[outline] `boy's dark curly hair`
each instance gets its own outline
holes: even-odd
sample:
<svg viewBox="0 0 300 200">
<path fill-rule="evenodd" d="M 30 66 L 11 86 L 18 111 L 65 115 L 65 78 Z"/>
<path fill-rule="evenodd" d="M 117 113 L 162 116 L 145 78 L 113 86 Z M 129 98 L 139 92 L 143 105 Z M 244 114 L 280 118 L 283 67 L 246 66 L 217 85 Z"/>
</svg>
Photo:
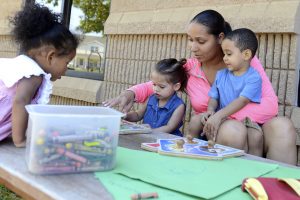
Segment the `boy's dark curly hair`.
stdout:
<svg viewBox="0 0 300 200">
<path fill-rule="evenodd" d="M 20 11 L 12 18 L 10 18 L 10 22 L 14 27 L 12 30 L 12 34 L 16 42 L 20 44 L 21 53 L 25 53 L 31 49 L 38 48 L 44 45 L 53 45 L 58 51 L 60 55 L 64 55 L 68 54 L 76 49 L 78 45 L 79 41 L 77 37 L 70 32 L 68 28 L 63 25 L 60 20 L 60 15 L 54 13 L 50 11 L 47 7 L 37 4 L 26 4 L 24 8 Z"/>
</svg>

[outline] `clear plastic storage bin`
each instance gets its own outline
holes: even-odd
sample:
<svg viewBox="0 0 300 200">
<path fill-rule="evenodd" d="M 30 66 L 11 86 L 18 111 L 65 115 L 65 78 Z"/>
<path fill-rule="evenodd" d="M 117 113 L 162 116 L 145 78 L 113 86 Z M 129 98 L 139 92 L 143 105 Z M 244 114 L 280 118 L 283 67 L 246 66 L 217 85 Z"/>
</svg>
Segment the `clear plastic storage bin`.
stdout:
<svg viewBox="0 0 300 200">
<path fill-rule="evenodd" d="M 81 106 L 42 105 L 27 105 L 26 109 L 29 114 L 27 133 L 26 154 L 26 161 L 30 172 L 37 174 L 49 174 L 72 173 L 94 171 L 102 171 L 109 170 L 115 167 L 116 159 L 116 150 L 118 143 L 118 137 L 120 125 L 120 121 L 123 114 L 113 109 L 105 107 Z"/>
</svg>

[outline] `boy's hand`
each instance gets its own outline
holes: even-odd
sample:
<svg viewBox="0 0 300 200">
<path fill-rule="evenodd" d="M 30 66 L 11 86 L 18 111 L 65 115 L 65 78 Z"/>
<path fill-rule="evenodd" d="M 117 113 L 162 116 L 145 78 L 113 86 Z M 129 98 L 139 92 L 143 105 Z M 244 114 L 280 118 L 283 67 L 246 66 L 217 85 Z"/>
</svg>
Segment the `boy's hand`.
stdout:
<svg viewBox="0 0 300 200">
<path fill-rule="evenodd" d="M 201 123 L 204 125 L 205 125 L 209 117 L 213 115 L 215 112 L 211 111 L 208 111 L 202 114 L 200 115 L 202 115 L 201 119 Z"/>
<path fill-rule="evenodd" d="M 214 141 L 216 140 L 216 136 L 219 128 L 222 121 L 222 118 L 217 114 L 213 114 L 215 115 L 211 115 L 207 120 L 204 126 L 203 130 L 206 134 L 207 138 Z"/>
</svg>

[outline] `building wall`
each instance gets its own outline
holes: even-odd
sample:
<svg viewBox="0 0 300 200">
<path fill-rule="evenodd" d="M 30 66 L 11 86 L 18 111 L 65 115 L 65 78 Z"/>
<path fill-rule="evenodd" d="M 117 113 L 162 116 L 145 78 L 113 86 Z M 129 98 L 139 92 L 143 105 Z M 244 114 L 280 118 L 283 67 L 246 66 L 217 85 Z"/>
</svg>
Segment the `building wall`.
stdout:
<svg viewBox="0 0 300 200">
<path fill-rule="evenodd" d="M 150 69 L 159 59 L 170 57 L 180 58 L 185 57 L 190 57 L 190 53 L 187 47 L 186 27 L 191 19 L 199 12 L 206 9 L 214 9 L 220 12 L 233 27 L 248 27 L 255 31 L 259 40 L 259 48 L 257 54 L 265 69 L 279 98 L 280 110 L 280 115 L 290 116 L 292 108 L 296 104 L 298 95 L 299 69 L 299 39 L 300 27 L 299 0 L 253 0 L 249 1 L 237 0 L 227 0 L 221 1 L 213 0 L 113 0 L 109 17 L 105 24 L 105 33 L 107 37 L 107 46 L 104 82 L 100 84 L 101 88 L 94 88 L 95 94 L 102 90 L 95 100 L 93 96 L 87 99 L 93 99 L 92 103 L 99 103 L 103 100 L 117 96 L 122 90 L 132 85 L 149 80 Z M 0 15 L 0 57 L 13 57 L 16 53 L 16 47 L 11 44 L 7 16 Z M 21 0 L 6 1 L 5 7 L 0 8 L 6 15 L 11 15 L 23 5 Z M 77 79 L 63 79 L 55 83 L 63 91 L 62 85 L 66 85 L 65 90 L 69 89 L 71 85 L 77 88 Z M 58 95 L 56 87 L 54 87 L 54 95 Z M 75 100 L 77 95 L 72 96 Z M 65 84 L 64 80 L 69 80 Z"/>
<path fill-rule="evenodd" d="M 187 38 L 185 34 L 185 30 L 188 23 L 197 13 L 206 9 L 215 9 L 221 13 L 233 28 L 244 27 L 250 28 L 257 33 L 259 44 L 257 55 L 261 61 L 279 99 L 280 115 L 290 116 L 298 98 L 299 70 L 300 54 L 299 50 L 300 18 L 300 0 L 221 0 L 116 0 L 112 0 L 110 15 L 105 24 L 105 32 L 108 42 L 107 46 L 104 82 L 70 77 L 65 77 L 54 83 L 53 94 L 50 103 L 55 104 L 99 105 L 103 100 L 117 96 L 123 90 L 132 85 L 149 80 L 150 69 L 159 59 L 170 57 L 180 58 L 185 57 L 190 57 L 190 53 L 187 47 Z M 23 5 L 23 0 L 1 1 L 0 14 L 0 57 L 11 57 L 16 55 L 17 48 L 13 45 L 9 31 L 7 16 L 10 16 Z M 190 118 L 190 107 L 187 97 L 183 96 L 188 106 L 186 121 Z M 292 119 L 299 119 L 300 109 L 293 113 Z M 296 144 L 300 145 L 299 137 Z"/>
<path fill-rule="evenodd" d="M 17 47 L 15 45 L 12 41 L 12 39 L 10 35 L 9 16 L 13 16 L 15 12 L 19 10 L 23 4 L 23 0 L 14 0 L 10 1 L 5 1 L 1 2 L 0 13 L 0 58 L 3 57 L 13 57 L 15 56 L 17 51 Z"/>
<path fill-rule="evenodd" d="M 292 108 L 296 104 L 298 95 L 299 69 L 299 19 L 299 1 L 248 1 L 244 3 L 245 1 L 230 0 L 224 1 L 187 1 L 173 0 L 172 2 L 165 0 L 144 1 L 124 0 L 112 0 L 111 13 L 105 25 L 105 33 L 108 37 L 105 72 L 105 79 L 103 99 L 111 98 L 117 95 L 124 89 L 131 85 L 149 80 L 150 68 L 159 60 L 163 58 L 170 57 L 180 58 L 185 57 L 190 57 L 190 53 L 187 47 L 187 38 L 185 34 L 185 30 L 188 23 L 196 14 L 205 9 L 214 9 L 223 14 L 225 18 L 234 28 L 241 27 L 248 27 L 256 32 L 259 42 L 259 48 L 257 54 L 263 65 L 272 83 L 274 89 L 279 98 L 280 110 L 280 115 L 290 116 Z"/>
<path fill-rule="evenodd" d="M 154 0 L 150 1 L 146 0 L 113 0 L 112 2 L 110 15 L 105 25 L 105 30 L 108 40 L 104 81 L 101 95 L 101 99 L 108 99 L 117 96 L 123 90 L 132 85 L 149 80 L 150 68 L 159 60 L 163 58 L 170 57 L 180 58 L 185 57 L 189 57 L 190 53 L 187 47 L 187 38 L 185 32 L 188 22 L 198 13 L 207 9 L 213 9 L 219 11 L 230 24 L 234 28 L 247 27 L 256 32 L 259 42 L 259 48 L 257 54 L 265 69 L 279 100 L 279 115 L 291 116 L 298 131 L 297 145 L 300 145 L 299 118 L 300 108 L 293 109 L 297 103 L 298 97 L 300 58 L 299 46 L 300 22 L 300 1 L 286 0 L 252 0 L 248 1 L 240 0 Z M 187 98 L 183 96 L 187 103 L 188 107 L 184 129 L 187 130 L 187 122 L 190 120 L 191 108 Z M 298 163 L 300 166 L 300 148 L 298 148 Z"/>
</svg>

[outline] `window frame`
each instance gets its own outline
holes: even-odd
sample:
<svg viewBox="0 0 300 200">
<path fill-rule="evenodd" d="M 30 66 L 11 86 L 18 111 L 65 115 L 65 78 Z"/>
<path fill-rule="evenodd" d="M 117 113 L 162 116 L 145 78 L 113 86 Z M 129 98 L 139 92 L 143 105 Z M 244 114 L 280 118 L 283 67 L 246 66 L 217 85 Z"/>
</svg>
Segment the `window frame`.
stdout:
<svg viewBox="0 0 300 200">
<path fill-rule="evenodd" d="M 104 71 L 103 73 L 103 74 L 98 73 L 86 72 L 81 72 L 73 70 L 70 70 L 68 69 L 65 74 L 65 76 L 81 78 L 103 81 L 104 80 Z M 72 8 L 73 0 L 62 0 L 62 22 L 68 29 L 70 25 L 71 13 Z M 25 0 L 25 4 L 33 3 L 36 1 L 34 0 Z M 105 56 L 106 52 L 105 50 L 103 61 L 104 70 L 105 72 L 105 63 L 106 61 Z M 107 41 L 105 44 L 105 49 L 107 46 Z"/>
<path fill-rule="evenodd" d="M 68 69 L 65 74 L 65 76 L 81 78 L 84 78 L 94 80 L 98 80 L 103 81 L 104 79 L 104 75 L 99 73 L 85 72 L 79 72 L 74 70 L 70 70 Z M 72 8 L 73 0 L 62 0 L 62 12 L 63 22 L 65 26 L 69 28 L 71 16 L 71 10 Z M 104 60 L 104 67 L 105 65 L 105 58 Z M 106 47 L 106 44 L 105 45 Z"/>
</svg>

